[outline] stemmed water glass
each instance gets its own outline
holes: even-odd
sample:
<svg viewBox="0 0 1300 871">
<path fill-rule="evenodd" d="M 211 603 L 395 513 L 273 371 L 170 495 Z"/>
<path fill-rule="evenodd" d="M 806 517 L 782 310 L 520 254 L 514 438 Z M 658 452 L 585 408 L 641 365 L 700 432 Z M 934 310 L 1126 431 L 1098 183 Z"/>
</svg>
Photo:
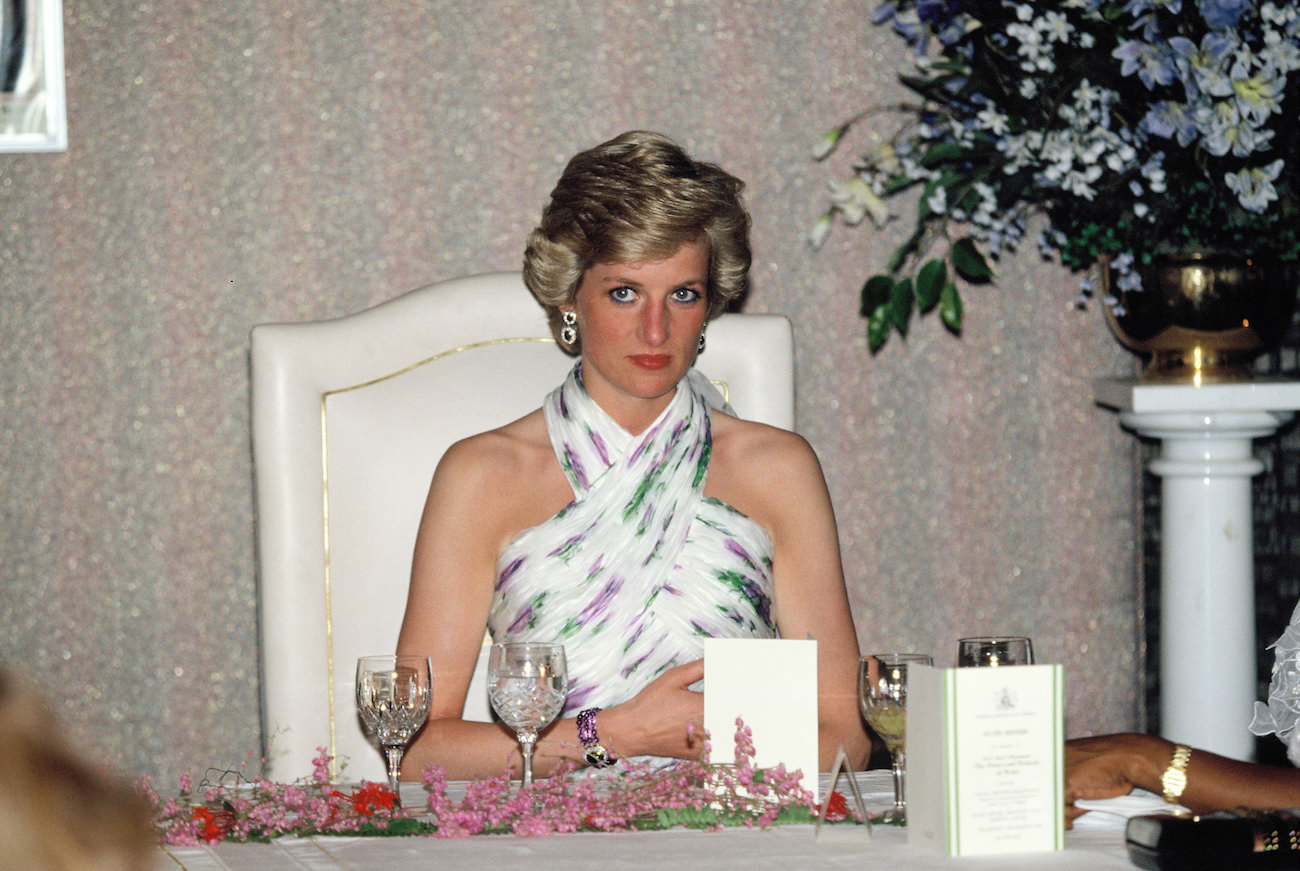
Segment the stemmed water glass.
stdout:
<svg viewBox="0 0 1300 871">
<path fill-rule="evenodd" d="M 493 644 L 490 650 L 488 668 L 488 686 L 491 703 L 500 720 L 514 730 L 521 749 L 523 761 L 521 790 L 531 787 L 533 750 L 540 730 L 556 718 L 562 709 L 567 695 L 567 668 L 563 644 L 538 642 L 506 642 Z"/>
<path fill-rule="evenodd" d="M 957 667 L 990 667 L 1016 665 L 1032 665 L 1034 661 L 1031 641 L 1028 637 L 1018 636 L 982 636 L 959 639 Z"/>
<path fill-rule="evenodd" d="M 432 691 L 431 664 L 427 656 L 405 655 L 360 656 L 357 663 L 356 693 L 359 715 L 367 729 L 377 740 L 385 756 L 389 785 L 393 792 L 400 796 L 398 784 L 402 757 L 412 738 L 426 722 L 430 711 Z"/>
<path fill-rule="evenodd" d="M 882 822 L 902 824 L 906 822 L 905 753 L 907 681 L 909 665 L 933 665 L 929 654 L 899 653 L 864 655 L 859 662 L 859 701 L 864 718 L 884 743 L 891 756 L 894 791 L 894 807 L 883 814 Z"/>
</svg>

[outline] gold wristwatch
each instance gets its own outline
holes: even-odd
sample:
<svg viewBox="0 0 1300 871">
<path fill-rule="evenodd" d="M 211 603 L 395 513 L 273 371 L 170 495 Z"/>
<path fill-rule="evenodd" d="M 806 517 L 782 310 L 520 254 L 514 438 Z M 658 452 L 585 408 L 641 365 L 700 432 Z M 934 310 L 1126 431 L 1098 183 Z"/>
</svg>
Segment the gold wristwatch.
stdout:
<svg viewBox="0 0 1300 871">
<path fill-rule="evenodd" d="M 1161 779 L 1164 802 L 1177 805 L 1187 785 L 1187 776 L 1186 771 L 1192 752 L 1191 748 L 1181 744 L 1176 746 L 1170 762 Z"/>
</svg>

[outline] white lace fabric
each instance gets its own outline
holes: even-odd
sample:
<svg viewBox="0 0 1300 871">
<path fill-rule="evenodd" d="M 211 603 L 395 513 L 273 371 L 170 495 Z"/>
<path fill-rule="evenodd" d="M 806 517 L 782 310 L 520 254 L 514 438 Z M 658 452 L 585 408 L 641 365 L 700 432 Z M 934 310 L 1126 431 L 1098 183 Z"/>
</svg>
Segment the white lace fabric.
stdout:
<svg viewBox="0 0 1300 871">
<path fill-rule="evenodd" d="M 1249 727 L 1250 731 L 1257 736 L 1276 734 L 1287 746 L 1288 759 L 1296 766 L 1300 766 L 1300 729 L 1296 728 L 1300 715 L 1300 604 L 1298 604 L 1285 631 L 1271 647 L 1276 653 L 1267 702 L 1255 702 L 1254 715 Z"/>
</svg>

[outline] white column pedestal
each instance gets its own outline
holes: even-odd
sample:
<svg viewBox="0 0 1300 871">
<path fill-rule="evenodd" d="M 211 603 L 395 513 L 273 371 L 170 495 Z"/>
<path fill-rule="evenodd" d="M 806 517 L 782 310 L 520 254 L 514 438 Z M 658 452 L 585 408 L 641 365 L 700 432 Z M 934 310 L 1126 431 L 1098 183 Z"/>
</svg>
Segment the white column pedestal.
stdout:
<svg viewBox="0 0 1300 871">
<path fill-rule="evenodd" d="M 1254 549 L 1250 478 L 1264 469 L 1252 451 L 1252 440 L 1271 436 L 1300 409 L 1300 382 L 1268 381 L 1204 385 L 1149 384 L 1130 379 L 1104 379 L 1095 384 L 1097 403 L 1120 411 L 1120 423 L 1137 434 L 1161 440 L 1161 455 L 1150 463 L 1150 470 L 1162 479 L 1160 629 L 1161 734 L 1169 739 L 1238 759 L 1252 758 L 1255 738 L 1247 730 L 1256 696 L 1257 641 L 1255 636 Z"/>
</svg>

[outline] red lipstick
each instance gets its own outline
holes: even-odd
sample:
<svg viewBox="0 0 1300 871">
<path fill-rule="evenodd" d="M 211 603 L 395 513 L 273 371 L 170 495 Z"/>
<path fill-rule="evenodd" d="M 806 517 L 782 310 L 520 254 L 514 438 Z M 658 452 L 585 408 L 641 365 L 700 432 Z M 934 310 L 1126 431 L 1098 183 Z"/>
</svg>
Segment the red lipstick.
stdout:
<svg viewBox="0 0 1300 871">
<path fill-rule="evenodd" d="M 660 354 L 639 354 L 628 357 L 634 364 L 642 368 L 650 370 L 659 370 L 668 366 L 672 359 L 670 355 Z"/>
</svg>

